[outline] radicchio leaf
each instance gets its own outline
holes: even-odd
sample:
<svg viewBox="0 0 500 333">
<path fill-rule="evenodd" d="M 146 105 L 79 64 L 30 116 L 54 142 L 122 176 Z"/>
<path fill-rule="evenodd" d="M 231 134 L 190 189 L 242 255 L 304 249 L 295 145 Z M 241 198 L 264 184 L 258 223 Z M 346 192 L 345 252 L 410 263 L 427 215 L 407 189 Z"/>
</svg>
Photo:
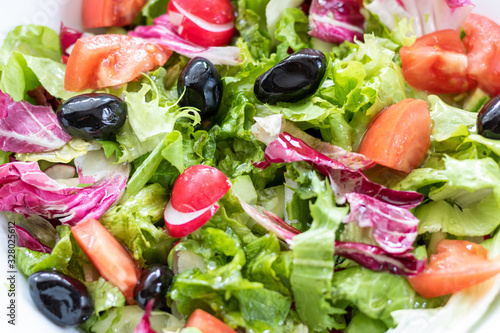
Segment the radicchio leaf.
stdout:
<svg viewBox="0 0 500 333">
<path fill-rule="evenodd" d="M 345 242 L 335 241 L 335 254 L 354 261 L 360 265 L 366 268 L 377 271 L 387 271 L 393 274 L 410 276 L 415 275 L 424 270 L 426 262 L 425 260 L 418 260 L 412 252 L 402 253 L 390 253 L 379 247 L 361 243 Z M 300 234 L 299 230 L 289 225 L 274 214 L 263 209 L 258 210 L 240 199 L 240 202 L 246 213 L 265 229 L 273 232 L 279 238 L 286 242 L 293 247 L 293 236 Z"/>
<path fill-rule="evenodd" d="M 424 270 L 426 264 L 426 260 L 418 260 L 411 252 L 400 254 L 392 254 L 385 251 L 381 248 L 376 246 L 361 243 L 343 242 L 335 241 L 335 254 L 342 257 L 352 260 L 364 267 L 376 271 L 387 271 L 393 274 L 398 275 L 412 276 L 416 275 Z"/>
<path fill-rule="evenodd" d="M 151 327 L 149 318 L 150 318 L 155 299 L 151 299 L 147 304 L 145 310 L 144 316 L 142 318 L 141 322 L 138 324 L 134 330 L 134 333 L 156 333 Z"/>
<path fill-rule="evenodd" d="M 352 169 L 359 170 L 365 170 L 373 167 L 376 163 L 372 160 L 361 154 L 345 150 L 342 148 L 323 141 L 310 135 L 302 130 L 292 122 L 287 120 L 280 114 L 276 114 L 264 117 L 254 117 L 255 123 L 250 130 L 257 140 L 261 141 L 267 145 L 276 140 L 281 132 L 286 132 L 295 137 L 305 142 L 305 143 L 321 153 L 339 162 Z"/>
<path fill-rule="evenodd" d="M 0 166 L 0 210 L 22 214 L 26 216 L 36 214 L 49 219 L 58 219 L 62 223 L 73 225 L 84 219 L 91 218 L 97 219 L 119 198 L 125 187 L 129 172 L 129 165 L 123 164 L 112 164 L 106 159 L 103 150 L 89 152 L 75 159 L 75 164 L 79 173 L 79 182 L 85 187 L 69 186 L 53 179 L 40 170 L 37 162 L 12 162 Z"/>
<path fill-rule="evenodd" d="M 33 251 L 48 253 L 50 254 L 52 251 L 51 247 L 46 246 L 40 242 L 34 237 L 25 229 L 21 227 L 16 225 L 15 230 L 18 236 L 18 245 L 21 247 L 27 248 Z"/>
<path fill-rule="evenodd" d="M 148 26 L 139 26 L 133 31 L 129 32 L 129 35 L 143 38 L 158 44 L 163 45 L 177 53 L 190 58 L 198 57 L 203 57 L 208 59 L 215 64 L 228 65 L 235 66 L 242 62 L 240 55 L 240 48 L 231 46 L 217 47 L 205 47 L 197 45 L 186 40 L 177 33 L 175 26 L 170 23 L 167 13 L 154 19 L 154 25 Z"/>
<path fill-rule="evenodd" d="M 253 219 L 260 225 L 267 230 L 271 231 L 277 235 L 277 237 L 281 239 L 290 244 L 291 244 L 294 236 L 301 232 L 284 221 L 278 216 L 271 212 L 266 210 L 261 207 L 254 207 L 240 199 L 239 200 L 241 205 L 244 211 Z"/>
<path fill-rule="evenodd" d="M 388 204 L 384 202 L 362 194 L 354 193 L 347 193 L 346 198 L 350 205 L 350 214 L 346 215 L 343 220 L 344 223 L 356 222 L 359 227 L 366 228 L 373 228 L 373 236 L 378 245 L 384 250 L 390 253 L 403 253 L 413 250 L 412 246 L 418 235 L 417 228 L 419 221 L 408 209 Z"/>
<path fill-rule="evenodd" d="M 316 170 L 329 177 L 338 204 L 344 204 L 346 199 L 345 195 L 352 192 L 364 194 L 390 204 L 410 209 L 415 207 L 422 202 L 424 196 L 416 192 L 398 191 L 387 188 L 371 181 L 359 170 L 353 170 L 315 150 L 306 144 L 301 140 L 296 138 L 285 132 L 279 134 L 278 139 L 270 143 L 265 150 L 265 162 L 254 163 L 256 167 L 265 168 L 272 163 L 289 163 L 299 161 L 305 161 L 313 164 Z"/>
<path fill-rule="evenodd" d="M 60 31 L 60 42 L 62 51 L 64 56 L 69 56 L 68 49 L 70 46 L 74 45 L 79 38 L 83 36 L 83 32 L 77 30 L 66 26 L 61 22 Z"/>
<path fill-rule="evenodd" d="M 391 30 L 395 27 L 395 15 L 400 19 L 414 19 L 413 29 L 417 37 L 440 30 L 451 29 L 459 31 L 466 19 L 472 11 L 474 7 L 470 0 L 375 0 L 366 5 L 366 9 L 378 16 L 379 20 Z"/>
<path fill-rule="evenodd" d="M 25 101 L 16 102 L 7 94 L 0 91 L 0 150 L 21 153 L 47 152 L 59 149 L 72 139 L 61 127 L 51 107 L 47 106 L 35 106 Z"/>
<path fill-rule="evenodd" d="M 309 12 L 310 35 L 326 42 L 337 44 L 347 41 L 352 42 L 356 39 L 363 40 L 363 32 L 364 17 L 360 12 L 360 6 L 358 0 L 313 0 Z"/>
</svg>

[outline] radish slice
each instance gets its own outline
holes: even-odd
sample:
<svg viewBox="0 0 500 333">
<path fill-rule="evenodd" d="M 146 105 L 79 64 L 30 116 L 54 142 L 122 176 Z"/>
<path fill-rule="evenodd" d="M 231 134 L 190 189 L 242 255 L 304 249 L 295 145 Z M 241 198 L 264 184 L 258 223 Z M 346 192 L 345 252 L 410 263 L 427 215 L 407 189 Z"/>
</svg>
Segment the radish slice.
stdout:
<svg viewBox="0 0 500 333">
<path fill-rule="evenodd" d="M 173 207 L 180 212 L 185 213 L 196 212 L 211 206 L 224 196 L 232 185 L 226 176 L 220 171 L 214 167 L 203 165 L 195 165 L 188 168 L 178 177 L 173 186 L 171 202 Z"/>
<path fill-rule="evenodd" d="M 164 211 L 165 227 L 170 235 L 178 238 L 186 236 L 198 229 L 214 216 L 219 208 L 217 201 L 225 195 L 232 185 L 228 178 L 220 171 L 214 167 L 203 165 L 195 165 L 186 169 L 176 180 L 173 187 L 171 200 L 168 203 Z"/>
<path fill-rule="evenodd" d="M 53 179 L 70 179 L 75 177 L 76 175 L 76 168 L 70 165 L 62 164 L 55 164 L 45 169 L 45 173 L 46 175 Z"/>
<path fill-rule="evenodd" d="M 171 237 L 181 238 L 190 234 L 201 227 L 213 217 L 219 208 L 217 203 L 205 208 L 194 212 L 184 213 L 177 210 L 172 206 L 172 202 L 169 201 L 164 211 L 165 227 Z"/>
</svg>

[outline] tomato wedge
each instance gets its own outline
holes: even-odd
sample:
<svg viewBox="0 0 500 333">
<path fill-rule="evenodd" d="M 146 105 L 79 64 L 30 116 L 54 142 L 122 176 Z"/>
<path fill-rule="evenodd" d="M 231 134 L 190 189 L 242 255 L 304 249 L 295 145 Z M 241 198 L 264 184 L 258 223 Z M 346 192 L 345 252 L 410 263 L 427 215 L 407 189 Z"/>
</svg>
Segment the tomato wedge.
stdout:
<svg viewBox="0 0 500 333">
<path fill-rule="evenodd" d="M 115 26 L 123 26 L 131 24 L 136 16 L 138 15 L 147 0 L 83 0 L 82 15 L 83 27 L 88 28 L 108 27 Z"/>
<path fill-rule="evenodd" d="M 372 121 L 364 137 L 360 147 L 359 152 L 379 164 L 393 169 L 409 173 L 423 161 L 431 144 L 431 119 L 429 110 L 426 102 L 422 100 L 406 99 L 391 106 L 386 109 Z"/>
<path fill-rule="evenodd" d="M 87 89 L 96 89 L 104 87 L 114 86 L 129 82 L 135 79 L 142 73 L 144 73 L 158 66 L 162 66 L 173 52 L 163 47 L 147 41 L 141 38 L 123 35 L 97 35 L 92 37 L 82 38 L 77 41 L 68 60 L 65 77 L 64 88 L 69 91 L 81 91 Z"/>
<path fill-rule="evenodd" d="M 463 39 L 463 43 L 468 51 L 469 75 L 473 79 L 477 80 L 480 88 L 494 96 L 500 94 L 500 62 L 499 58 L 500 52 L 500 25 L 485 17 L 475 14 L 471 14 L 466 21 L 463 27 L 466 35 Z"/>
<path fill-rule="evenodd" d="M 120 289 L 126 298 L 129 304 L 135 304 L 133 296 L 133 291 L 138 281 L 139 271 L 134 262 L 131 256 L 127 251 L 111 233 L 97 220 L 90 218 L 79 223 L 71 228 L 74 238 L 78 244 L 102 277 Z"/>
<path fill-rule="evenodd" d="M 235 333 L 235 331 L 223 322 L 215 317 L 200 309 L 197 309 L 192 313 L 185 326 L 185 328 L 195 328 L 199 329 L 203 333 Z"/>
<path fill-rule="evenodd" d="M 170 22 L 177 27 L 179 35 L 191 42 L 203 46 L 222 46 L 228 44 L 234 32 L 234 20 L 235 18 L 233 6 L 229 0 L 216 0 L 212 1 L 200 0 L 171 0 L 168 5 L 168 13 Z"/>
<path fill-rule="evenodd" d="M 466 52 L 460 38 L 459 32 L 450 29 L 439 31 L 425 35 L 417 39 L 415 43 L 408 47 L 401 47 L 400 54 L 404 78 L 412 87 L 432 93 L 451 93 L 464 92 L 475 87 L 476 83 L 468 77 L 468 60 Z"/>
<path fill-rule="evenodd" d="M 421 295 L 425 297 L 436 297 L 454 293 L 482 282 L 500 273 L 500 257 L 493 259 L 486 258 L 488 253 L 486 249 L 480 245 L 466 241 L 456 240 L 443 240 L 438 243 L 437 250 L 437 254 L 432 255 L 429 264 L 423 272 L 413 277 L 408 277 L 409 281 L 415 290 Z"/>
</svg>

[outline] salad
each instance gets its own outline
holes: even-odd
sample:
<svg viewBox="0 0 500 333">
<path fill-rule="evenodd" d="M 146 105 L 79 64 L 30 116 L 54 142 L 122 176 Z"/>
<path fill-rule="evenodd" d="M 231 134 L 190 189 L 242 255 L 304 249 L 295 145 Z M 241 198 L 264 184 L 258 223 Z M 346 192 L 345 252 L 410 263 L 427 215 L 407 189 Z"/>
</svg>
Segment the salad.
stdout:
<svg viewBox="0 0 500 333">
<path fill-rule="evenodd" d="M 497 52 L 500 47 L 500 25 L 472 12 L 474 5 L 468 0 L 367 0 L 363 1 L 195 0 L 83 0 L 83 32 L 61 23 L 60 34 L 44 26 L 22 25 L 9 32 L 0 51 L 0 209 L 14 225 L 19 240 L 15 252 L 17 270 L 28 277 L 31 298 L 40 311 L 55 324 L 91 332 L 203 332 L 474 332 L 496 311 L 500 289 L 500 188 L 500 87 Z"/>
</svg>

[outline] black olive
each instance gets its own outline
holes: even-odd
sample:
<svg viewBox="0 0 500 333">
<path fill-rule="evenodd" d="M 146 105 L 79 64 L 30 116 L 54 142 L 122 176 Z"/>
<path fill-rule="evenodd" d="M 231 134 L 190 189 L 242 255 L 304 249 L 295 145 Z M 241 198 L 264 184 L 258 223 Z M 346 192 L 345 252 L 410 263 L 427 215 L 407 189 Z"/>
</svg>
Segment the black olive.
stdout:
<svg viewBox="0 0 500 333">
<path fill-rule="evenodd" d="M 137 304 L 144 310 L 149 300 L 155 299 L 153 309 L 168 309 L 166 303 L 166 295 L 172 283 L 174 275 L 171 269 L 164 265 L 154 265 L 144 269 L 134 290 L 134 298 Z"/>
<path fill-rule="evenodd" d="M 178 81 L 177 88 L 179 96 L 183 95 L 180 101 L 180 106 L 191 106 L 200 110 L 200 116 L 205 119 L 215 114 L 219 108 L 222 97 L 223 87 L 220 74 L 210 60 L 200 57 L 192 58 L 180 74 Z"/>
<path fill-rule="evenodd" d="M 259 77 L 256 81 L 254 87 L 254 93 L 258 100 L 264 103 L 275 104 L 278 102 L 296 102 L 314 94 L 319 87 L 326 71 L 327 63 L 325 55 L 320 51 L 312 49 L 302 49 L 281 61 Z"/>
<path fill-rule="evenodd" d="M 76 96 L 69 99 L 58 108 L 57 117 L 62 127 L 69 135 L 87 140 L 95 139 L 102 140 L 107 140 L 112 139 L 114 134 L 124 125 L 127 115 L 127 104 L 123 101 L 115 96 L 109 94 L 99 93 L 91 93 Z"/>
<path fill-rule="evenodd" d="M 479 134 L 487 138 L 496 139 L 500 139 L 500 94 L 488 102 L 481 110 L 478 114 L 477 121 L 477 130 Z"/>
<path fill-rule="evenodd" d="M 83 324 L 94 313 L 94 305 L 92 300 L 85 285 L 78 280 L 56 272 L 50 272 L 40 271 L 31 275 L 28 280 L 30 290 L 30 294 L 35 304 L 45 316 L 55 323 L 62 326 L 74 326 Z"/>
</svg>

